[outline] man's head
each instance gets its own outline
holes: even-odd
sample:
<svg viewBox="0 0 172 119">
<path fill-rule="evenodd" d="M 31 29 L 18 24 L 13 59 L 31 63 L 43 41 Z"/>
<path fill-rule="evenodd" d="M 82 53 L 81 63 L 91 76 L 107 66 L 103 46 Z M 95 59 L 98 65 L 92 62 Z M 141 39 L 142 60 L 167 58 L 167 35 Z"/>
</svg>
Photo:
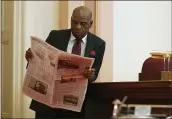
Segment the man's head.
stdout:
<svg viewBox="0 0 172 119">
<path fill-rule="evenodd" d="M 92 13 L 88 8 L 84 6 L 80 6 L 80 7 L 75 8 L 72 15 L 71 20 L 71 25 L 72 33 L 75 37 L 76 38 L 80 39 L 84 37 L 85 37 L 85 36 L 89 31 L 89 30 L 91 27 L 93 22 L 92 17 Z"/>
</svg>

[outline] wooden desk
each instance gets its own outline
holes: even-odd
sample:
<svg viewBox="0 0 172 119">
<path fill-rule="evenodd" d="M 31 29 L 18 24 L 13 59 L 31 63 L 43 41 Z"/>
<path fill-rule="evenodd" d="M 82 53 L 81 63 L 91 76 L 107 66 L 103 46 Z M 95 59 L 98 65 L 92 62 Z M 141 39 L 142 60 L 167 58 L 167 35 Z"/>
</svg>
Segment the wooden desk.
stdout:
<svg viewBox="0 0 172 119">
<path fill-rule="evenodd" d="M 126 103 L 131 104 L 151 104 L 168 105 L 172 105 L 172 81 L 140 81 L 138 82 L 119 82 L 97 83 L 91 84 L 88 86 L 88 90 L 86 96 L 86 118 L 84 119 L 110 119 L 112 115 L 113 110 L 113 106 L 112 101 L 116 99 L 120 99 L 121 101 L 124 96 L 128 96 Z"/>
<path fill-rule="evenodd" d="M 98 83 L 90 84 L 88 88 L 87 95 L 89 97 L 95 98 L 110 99 L 114 100 L 115 99 L 121 99 L 125 96 L 128 96 L 126 103 L 139 104 L 172 104 L 172 81 L 140 81 L 138 82 L 121 82 L 103 83 Z"/>
</svg>

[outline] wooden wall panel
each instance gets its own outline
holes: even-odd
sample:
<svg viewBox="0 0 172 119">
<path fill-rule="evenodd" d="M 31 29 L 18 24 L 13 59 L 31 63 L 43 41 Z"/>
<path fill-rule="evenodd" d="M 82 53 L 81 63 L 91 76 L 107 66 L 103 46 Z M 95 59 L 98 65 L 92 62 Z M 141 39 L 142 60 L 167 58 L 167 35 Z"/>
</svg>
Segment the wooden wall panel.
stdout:
<svg viewBox="0 0 172 119">
<path fill-rule="evenodd" d="M 59 29 L 67 29 L 68 27 L 68 18 L 69 20 L 68 15 L 68 1 L 59 1 Z"/>
<path fill-rule="evenodd" d="M 96 5 L 96 1 L 85 1 L 85 6 L 86 6 L 92 11 L 92 15 L 93 25 L 91 29 L 90 28 L 90 32 L 94 33 L 95 35 L 96 33 L 96 28 L 97 24 L 96 26 L 97 22 L 97 18 L 96 20 L 97 12 L 96 8 L 97 10 Z"/>
</svg>

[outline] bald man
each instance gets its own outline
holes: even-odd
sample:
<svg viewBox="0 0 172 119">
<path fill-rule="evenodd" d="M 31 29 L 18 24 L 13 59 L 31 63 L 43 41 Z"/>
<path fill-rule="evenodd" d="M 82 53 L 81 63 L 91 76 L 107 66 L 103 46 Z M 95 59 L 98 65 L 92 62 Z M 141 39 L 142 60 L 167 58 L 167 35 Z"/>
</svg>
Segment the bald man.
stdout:
<svg viewBox="0 0 172 119">
<path fill-rule="evenodd" d="M 99 71 L 101 67 L 104 55 L 105 47 L 106 42 L 97 36 L 89 32 L 89 30 L 91 27 L 93 23 L 92 17 L 92 13 L 88 8 L 84 6 L 80 6 L 80 7 L 75 8 L 72 14 L 71 19 L 71 29 L 59 30 L 52 30 L 46 40 L 46 42 L 55 47 L 63 51 L 87 57 L 95 58 L 95 60 L 91 69 L 86 71 L 85 75 L 88 79 L 90 83 L 95 81 L 96 80 L 99 73 Z M 85 104 L 84 104 L 81 112 L 75 112 L 63 109 L 53 108 L 47 106 L 34 100 L 32 100 L 30 107 L 30 109 L 34 110 L 36 113 L 36 118 L 53 118 L 60 119 L 64 118 L 69 119 L 75 119 L 80 118 L 78 119 L 84 118 L 84 108 Z M 28 62 L 33 57 L 31 52 L 30 49 L 26 51 L 26 55 L 25 56 Z"/>
</svg>

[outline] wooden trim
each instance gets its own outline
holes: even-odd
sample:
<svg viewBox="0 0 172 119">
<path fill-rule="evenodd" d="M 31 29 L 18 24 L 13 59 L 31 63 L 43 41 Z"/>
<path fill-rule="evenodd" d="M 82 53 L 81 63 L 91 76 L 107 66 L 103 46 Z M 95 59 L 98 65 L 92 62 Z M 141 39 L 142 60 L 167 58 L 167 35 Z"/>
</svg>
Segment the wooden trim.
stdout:
<svg viewBox="0 0 172 119">
<path fill-rule="evenodd" d="M 90 32 L 91 32 L 96 35 L 98 35 L 98 1 L 85 1 L 85 6 L 89 8 L 92 12 L 93 17 L 92 15 L 93 23 L 93 25 L 91 29 L 90 28 Z M 100 74 L 101 76 L 100 72 L 99 74 L 96 81 L 94 82 L 100 82 Z"/>
<path fill-rule="evenodd" d="M 96 1 L 85 1 L 85 6 L 89 8 L 92 12 L 93 25 L 91 29 L 90 28 L 90 32 L 93 32 L 91 33 L 96 34 Z"/>
<path fill-rule="evenodd" d="M 13 112 L 12 117 L 15 118 L 21 118 L 22 116 L 23 97 L 21 93 L 22 84 L 22 80 L 21 80 L 24 75 L 23 66 L 24 68 L 24 50 L 22 50 L 24 47 L 24 43 L 22 42 L 23 38 L 23 33 L 24 13 L 24 3 L 21 1 L 15 1 L 14 4 L 14 22 L 15 20 L 14 27 L 14 39 L 13 55 L 14 53 L 13 68 L 14 68 L 13 71 Z M 19 55 L 18 51 L 19 52 L 22 51 Z"/>
<path fill-rule="evenodd" d="M 68 18 L 69 20 L 68 15 L 68 1 L 59 1 L 59 29 L 67 29 L 68 27 Z"/>
<path fill-rule="evenodd" d="M 99 6 L 98 5 L 98 1 L 95 1 L 95 34 L 98 35 L 98 27 L 99 29 L 98 24 L 98 10 Z"/>
</svg>

